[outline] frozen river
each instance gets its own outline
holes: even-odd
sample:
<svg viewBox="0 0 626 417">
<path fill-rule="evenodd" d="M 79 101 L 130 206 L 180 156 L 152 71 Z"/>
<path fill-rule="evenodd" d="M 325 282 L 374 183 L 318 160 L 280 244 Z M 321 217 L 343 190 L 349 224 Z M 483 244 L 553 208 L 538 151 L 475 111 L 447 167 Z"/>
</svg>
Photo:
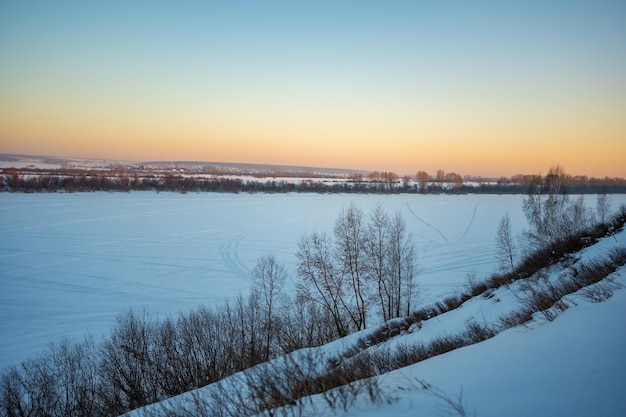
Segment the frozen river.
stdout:
<svg viewBox="0 0 626 417">
<path fill-rule="evenodd" d="M 368 214 L 379 202 L 388 213 L 401 211 L 415 240 L 420 270 L 418 280 L 423 289 L 422 302 L 429 302 L 464 285 L 468 274 L 485 277 L 496 269 L 495 233 L 500 219 L 508 212 L 516 235 L 527 226 L 521 209 L 522 195 L 410 195 L 226 194 L 177 194 L 136 193 L 19 194 L 0 193 L 0 368 L 27 358 L 41 350 L 51 341 L 66 336 L 78 339 L 91 332 L 97 339 L 108 332 L 118 313 L 130 307 L 147 307 L 154 316 L 164 316 L 192 309 L 200 304 L 214 304 L 248 291 L 251 271 L 260 255 L 273 253 L 295 280 L 297 241 L 302 234 L 316 230 L 330 232 L 340 210 L 352 203 Z M 611 196 L 613 208 L 626 202 L 626 196 Z M 588 204 L 595 205 L 595 197 L 589 195 Z"/>
</svg>

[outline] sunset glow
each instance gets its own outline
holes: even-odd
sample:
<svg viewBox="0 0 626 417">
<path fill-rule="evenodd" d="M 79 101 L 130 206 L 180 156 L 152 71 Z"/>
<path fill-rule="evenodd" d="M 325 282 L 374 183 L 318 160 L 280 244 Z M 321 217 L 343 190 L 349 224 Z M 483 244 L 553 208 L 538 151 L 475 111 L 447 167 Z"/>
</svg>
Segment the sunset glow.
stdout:
<svg viewBox="0 0 626 417">
<path fill-rule="evenodd" d="M 557 162 L 573 175 L 626 176 L 626 2 L 606 1 L 520 2 L 516 5 L 489 1 L 455 4 L 433 1 L 356 2 L 184 2 L 51 2 L 13 1 L 0 3 L 0 153 L 43 154 L 131 160 L 184 160 L 259 163 L 396 171 L 402 174 L 441 170 L 486 176 L 544 172 Z"/>
</svg>

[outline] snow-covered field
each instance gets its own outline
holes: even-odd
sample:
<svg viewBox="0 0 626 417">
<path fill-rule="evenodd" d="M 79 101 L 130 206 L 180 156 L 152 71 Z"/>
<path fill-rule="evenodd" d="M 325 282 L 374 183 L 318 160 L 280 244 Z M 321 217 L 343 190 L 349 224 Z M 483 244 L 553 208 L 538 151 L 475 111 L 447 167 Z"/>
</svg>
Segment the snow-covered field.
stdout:
<svg viewBox="0 0 626 417">
<path fill-rule="evenodd" d="M 0 193 L 0 368 L 23 360 L 43 349 L 51 340 L 66 336 L 79 339 L 88 332 L 98 337 L 107 333 L 117 314 L 131 306 L 138 308 L 145 306 L 155 315 L 164 316 L 191 309 L 202 303 L 213 304 L 248 291 L 250 271 L 260 256 L 272 252 L 295 277 L 297 241 L 301 234 L 316 230 L 330 231 L 339 211 L 352 203 L 369 213 L 379 202 L 389 213 L 401 211 L 418 247 L 419 280 L 424 290 L 422 301 L 429 302 L 464 285 L 468 273 L 482 278 L 495 270 L 495 234 L 500 218 L 508 212 L 516 234 L 527 226 L 521 208 L 522 196 L 508 195 L 425 195 L 340 195 L 288 194 L 284 195 L 174 194 L 140 193 L 14 194 Z M 626 203 L 626 195 L 611 196 L 612 207 Z M 595 197 L 589 196 L 586 203 L 595 205 Z"/>
</svg>

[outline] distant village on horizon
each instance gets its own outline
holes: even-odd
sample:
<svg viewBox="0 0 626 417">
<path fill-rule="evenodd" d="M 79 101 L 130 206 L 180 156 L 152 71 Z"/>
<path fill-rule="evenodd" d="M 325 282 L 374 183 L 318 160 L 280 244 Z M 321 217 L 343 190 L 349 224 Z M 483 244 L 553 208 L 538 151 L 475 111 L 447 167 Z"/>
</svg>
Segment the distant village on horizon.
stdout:
<svg viewBox="0 0 626 417">
<path fill-rule="evenodd" d="M 117 169 L 170 170 L 170 172 L 187 173 L 200 173 L 216 175 L 247 175 L 277 177 L 289 177 L 293 176 L 314 178 L 321 177 L 334 177 L 343 178 L 361 174 L 365 179 L 368 175 L 379 173 L 375 171 L 359 169 L 273 164 L 229 162 L 201 161 L 186 161 L 171 160 L 137 161 L 97 158 L 22 154 L 0 153 L 0 169 L 14 168 L 19 169 L 31 168 L 64 169 Z M 505 176 L 461 175 L 465 181 L 485 181 L 502 180 Z M 536 177 L 536 173 L 521 172 L 511 177 L 530 175 Z M 597 179 L 623 179 L 620 177 L 614 177 L 604 176 Z M 573 178 L 593 178 L 595 177 L 582 174 Z M 438 173 L 432 173 L 433 178 Z M 454 175 L 460 175 L 453 173 L 447 173 Z M 398 179 L 403 178 L 399 174 Z"/>
</svg>

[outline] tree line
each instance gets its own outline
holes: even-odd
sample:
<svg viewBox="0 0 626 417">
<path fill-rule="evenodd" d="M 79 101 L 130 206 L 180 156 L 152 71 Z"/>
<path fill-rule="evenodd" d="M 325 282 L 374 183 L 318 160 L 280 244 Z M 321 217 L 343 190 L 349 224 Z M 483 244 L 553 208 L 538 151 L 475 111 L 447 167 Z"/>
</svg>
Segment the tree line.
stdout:
<svg viewBox="0 0 626 417">
<path fill-rule="evenodd" d="M 433 176 L 424 171 L 418 171 L 414 176 L 406 175 L 401 177 L 395 172 L 372 172 L 366 176 L 357 172 L 344 179 L 336 179 L 325 182 L 311 179 L 304 179 L 298 182 L 272 179 L 247 181 L 239 178 L 231 178 L 223 176 L 193 176 L 177 174 L 147 175 L 141 171 L 125 170 L 92 170 L 66 169 L 42 171 L 37 169 L 23 170 L 11 168 L 3 170 L 0 176 L 0 192 L 86 192 L 103 191 L 112 192 L 149 191 L 186 193 L 195 192 L 254 193 L 258 192 L 271 193 L 307 192 L 324 193 L 377 193 L 381 194 L 396 193 L 448 193 L 452 194 L 465 193 L 496 193 L 517 194 L 524 193 L 542 178 L 540 175 L 517 175 L 510 178 L 502 177 L 495 181 L 438 170 Z M 581 194 L 588 193 L 626 193 L 626 180 L 619 178 L 591 178 L 584 176 L 567 176 L 567 186 L 571 193 Z"/>
</svg>

